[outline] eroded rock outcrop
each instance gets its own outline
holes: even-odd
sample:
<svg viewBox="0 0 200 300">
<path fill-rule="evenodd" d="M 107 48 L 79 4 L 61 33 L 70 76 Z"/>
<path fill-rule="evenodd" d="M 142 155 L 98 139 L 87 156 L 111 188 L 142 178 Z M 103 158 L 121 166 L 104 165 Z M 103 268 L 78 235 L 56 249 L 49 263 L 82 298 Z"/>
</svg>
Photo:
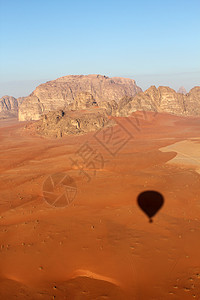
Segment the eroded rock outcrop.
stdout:
<svg viewBox="0 0 200 300">
<path fill-rule="evenodd" d="M 174 90 L 168 87 L 161 86 L 157 88 L 154 86 L 152 86 L 144 92 L 139 93 L 132 98 L 121 99 L 119 107 L 117 110 L 117 114 L 121 116 L 127 116 L 134 112 L 138 110 L 165 112 L 177 115 L 191 116 L 200 115 L 200 87 L 195 87 L 186 95 L 178 93 Z"/>
<path fill-rule="evenodd" d="M 140 92 L 133 97 L 126 96 L 117 101 L 113 100 L 109 101 L 102 101 L 97 103 L 92 95 L 87 92 L 83 92 L 77 95 L 73 103 L 70 103 L 65 110 L 53 111 L 46 114 L 45 115 L 43 106 L 35 95 L 30 96 L 32 100 L 30 103 L 35 111 L 37 110 L 39 121 L 27 126 L 30 130 L 32 128 L 39 134 L 51 137 L 60 137 L 71 134 L 75 135 L 97 130 L 101 128 L 114 125 L 114 121 L 109 117 L 114 116 L 121 116 L 126 117 L 137 111 L 142 111 L 165 112 L 177 115 L 190 116 L 200 116 L 200 87 L 195 87 L 186 95 L 181 94 L 168 87 L 158 87 L 152 86 L 144 92 Z"/>
<path fill-rule="evenodd" d="M 199 116 L 200 116 L 200 86 L 195 86 L 197 87 L 192 88 L 188 94 L 186 96 L 185 102 L 186 110 L 188 115 Z"/>
<path fill-rule="evenodd" d="M 20 121 L 33 120 L 39 120 L 42 115 L 50 111 L 54 111 L 62 109 L 71 111 L 76 110 L 89 109 L 93 107 L 98 107 L 106 110 L 106 113 L 111 116 L 128 116 L 132 113 L 139 110 L 163 112 L 179 115 L 191 116 L 200 115 L 200 87 L 193 88 L 190 92 L 185 95 L 165 86 L 156 87 L 152 86 L 144 92 L 136 85 L 134 80 L 125 78 L 121 78 L 115 77 L 111 78 L 99 75 L 76 75 L 72 76 L 65 76 L 38 86 L 30 96 L 24 98 L 19 108 L 18 116 Z"/>
<path fill-rule="evenodd" d="M 26 125 L 26 128 L 35 132 L 40 135 L 56 138 L 62 137 L 65 135 L 76 135 L 83 134 L 88 132 L 95 131 L 104 127 L 108 127 L 113 125 L 116 123 L 112 120 L 111 120 L 103 109 L 95 108 L 85 110 L 69 111 L 70 110 L 65 111 L 61 110 L 57 111 L 53 111 L 43 115 L 40 120 L 30 124 Z"/>
<path fill-rule="evenodd" d="M 84 94 L 89 97 L 93 97 L 94 101 L 100 106 L 103 101 L 107 102 L 118 101 L 125 96 L 133 97 L 137 93 L 143 91 L 136 84 L 134 80 L 126 78 L 121 78 L 115 77 L 111 78 L 100 75 L 75 75 L 71 76 L 65 76 L 38 86 L 32 94 L 25 98 L 19 109 L 19 120 L 23 121 L 26 120 L 38 120 L 43 112 L 45 113 L 49 111 L 64 109 L 71 105 L 74 105 L 78 98 L 77 109 Z M 88 99 L 89 103 L 92 99 Z"/>
<path fill-rule="evenodd" d="M 18 103 L 17 99 L 11 96 L 7 96 L 7 95 L 0 98 L 0 118 L 4 118 L 17 117 L 18 107 Z"/>
<path fill-rule="evenodd" d="M 35 95 L 31 94 L 29 97 L 25 98 L 21 105 L 19 107 L 18 115 L 18 119 L 21 121 L 28 121 L 33 119 L 35 120 L 39 120 L 40 118 L 40 117 L 44 111 L 44 106 L 40 101 Z M 33 117 L 34 115 L 34 119 Z"/>
<path fill-rule="evenodd" d="M 98 104 L 94 98 L 93 95 L 87 92 L 82 92 L 76 96 L 73 103 L 70 103 L 67 107 L 68 110 L 78 110 L 87 109 L 93 107 L 98 107 Z"/>
</svg>

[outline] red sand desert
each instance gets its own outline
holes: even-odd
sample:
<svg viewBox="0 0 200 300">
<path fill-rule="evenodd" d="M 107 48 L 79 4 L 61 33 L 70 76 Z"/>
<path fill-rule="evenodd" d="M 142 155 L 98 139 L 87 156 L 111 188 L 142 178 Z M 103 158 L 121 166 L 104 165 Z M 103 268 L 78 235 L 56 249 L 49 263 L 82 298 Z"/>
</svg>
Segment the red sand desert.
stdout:
<svg viewBox="0 0 200 300">
<path fill-rule="evenodd" d="M 115 118 L 118 124 L 112 129 L 106 129 L 79 136 L 70 136 L 59 139 L 48 139 L 37 135 L 32 131 L 24 129 L 27 123 L 14 120 L 1 120 L 0 129 L 0 188 L 0 299 L 40 299 L 97 300 L 110 299 L 114 300 L 179 299 L 200 299 L 200 141 L 200 118 L 185 118 L 165 114 L 137 113 L 128 118 Z M 162 194 L 165 201 L 163 206 L 153 218 L 153 223 L 149 223 L 148 218 L 137 204 L 137 198 L 140 193 L 147 190 L 155 190 Z M 72 179 L 71 190 L 69 182 L 66 187 L 58 183 L 65 176 Z"/>
</svg>

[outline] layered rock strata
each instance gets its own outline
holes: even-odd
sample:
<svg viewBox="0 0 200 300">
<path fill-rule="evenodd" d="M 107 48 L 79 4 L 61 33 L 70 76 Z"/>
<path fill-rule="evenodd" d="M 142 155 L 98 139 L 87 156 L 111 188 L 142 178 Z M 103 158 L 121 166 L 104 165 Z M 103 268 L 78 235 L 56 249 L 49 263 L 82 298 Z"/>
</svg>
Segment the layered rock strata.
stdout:
<svg viewBox="0 0 200 300">
<path fill-rule="evenodd" d="M 81 95 L 84 93 L 92 96 L 95 102 L 100 106 L 102 102 L 118 101 L 125 96 L 133 97 L 137 93 L 143 91 L 136 84 L 133 79 L 115 77 L 111 78 L 100 75 L 75 75 L 71 76 L 65 76 L 38 86 L 31 95 L 25 98 L 19 109 L 19 121 L 32 120 L 38 120 L 42 114 L 50 111 L 62 109 L 66 109 L 68 106 L 73 105 L 78 97 L 81 102 Z"/>
<path fill-rule="evenodd" d="M 18 103 L 17 99 L 11 96 L 6 95 L 1 98 L 0 99 L 0 117 L 1 119 L 13 117 L 17 117 L 18 107 Z"/>
</svg>

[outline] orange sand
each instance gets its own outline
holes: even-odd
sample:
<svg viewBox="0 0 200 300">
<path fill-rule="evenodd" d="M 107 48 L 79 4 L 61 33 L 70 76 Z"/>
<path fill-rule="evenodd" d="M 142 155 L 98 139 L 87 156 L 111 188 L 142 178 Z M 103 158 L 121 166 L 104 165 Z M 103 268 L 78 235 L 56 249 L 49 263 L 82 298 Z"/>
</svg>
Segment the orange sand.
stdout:
<svg viewBox="0 0 200 300">
<path fill-rule="evenodd" d="M 128 118 L 116 118 L 119 141 L 103 140 L 104 132 L 92 133 L 75 137 L 71 136 L 56 140 L 40 137 L 24 129 L 25 122 L 20 123 L 15 120 L 1 121 L 0 128 L 0 251 L 0 299 L 64 299 L 73 300 L 114 299 L 138 300 L 151 299 L 200 299 L 200 178 L 198 161 L 194 162 L 193 157 L 200 155 L 191 150 L 191 163 L 175 159 L 177 155 L 175 144 L 178 143 L 180 152 L 180 142 L 187 143 L 187 156 L 194 142 L 200 146 L 200 118 L 185 118 L 162 114 L 155 115 L 148 113 L 145 117 L 138 113 Z M 77 193 L 74 200 L 68 206 L 64 199 L 60 207 L 50 205 L 44 198 L 43 185 L 48 176 L 58 173 L 65 173 L 73 178 L 77 187 Z M 137 205 L 137 196 L 144 190 L 156 190 L 164 196 L 165 202 L 163 207 L 154 218 L 154 222 L 150 224 L 146 216 Z M 86 141 L 90 149 L 103 156 L 104 163 L 97 161 L 90 164 L 80 161 L 78 166 L 72 164 L 72 159 L 81 159 L 80 150 Z M 115 155 L 109 153 L 116 151 Z"/>
</svg>

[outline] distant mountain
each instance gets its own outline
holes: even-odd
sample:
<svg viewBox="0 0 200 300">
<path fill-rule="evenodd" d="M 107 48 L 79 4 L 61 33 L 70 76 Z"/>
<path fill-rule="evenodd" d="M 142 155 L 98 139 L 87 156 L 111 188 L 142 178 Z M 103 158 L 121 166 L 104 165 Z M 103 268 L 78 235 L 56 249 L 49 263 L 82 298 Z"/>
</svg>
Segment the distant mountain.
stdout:
<svg viewBox="0 0 200 300">
<path fill-rule="evenodd" d="M 17 117 L 18 109 L 18 103 L 17 99 L 11 96 L 6 95 L 1 98 L 0 99 L 0 116 L 1 120 L 3 118 Z"/>
<path fill-rule="evenodd" d="M 178 93 L 186 95 L 187 93 L 186 89 L 182 86 L 182 88 L 181 86 L 177 92 Z"/>
<path fill-rule="evenodd" d="M 75 102 L 78 97 L 80 101 L 81 94 L 87 94 L 94 98 L 95 102 L 100 106 L 102 102 L 113 101 L 118 102 L 121 98 L 125 96 L 129 96 L 133 97 L 137 93 L 143 91 L 136 84 L 134 80 L 132 79 L 116 77 L 110 78 L 105 76 L 99 75 L 74 75 L 70 76 L 65 76 L 38 86 L 31 95 L 25 98 L 19 109 L 19 120 L 23 121 L 26 120 L 38 120 L 43 113 L 47 113 L 49 111 L 64 109 Z"/>
</svg>

